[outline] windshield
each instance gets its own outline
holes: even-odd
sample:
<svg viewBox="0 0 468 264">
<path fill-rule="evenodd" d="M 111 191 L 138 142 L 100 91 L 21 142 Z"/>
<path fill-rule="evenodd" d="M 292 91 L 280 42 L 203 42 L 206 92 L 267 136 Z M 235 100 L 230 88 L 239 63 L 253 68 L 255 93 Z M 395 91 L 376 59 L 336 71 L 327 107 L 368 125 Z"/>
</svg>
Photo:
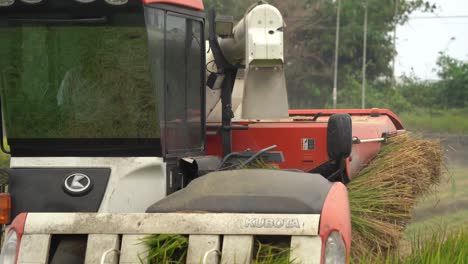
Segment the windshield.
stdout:
<svg viewBox="0 0 468 264">
<path fill-rule="evenodd" d="M 135 15 L 137 20 L 141 21 L 141 26 L 120 24 L 116 15 L 111 22 L 98 24 L 40 23 L 24 20 L 14 23 L 10 22 L 4 27 L 0 22 L 0 83 L 4 112 L 4 117 L 8 139 L 49 139 L 100 138 L 104 139 L 133 138 L 159 138 L 159 128 L 155 94 L 152 88 L 147 49 L 147 40 L 142 13 Z"/>
</svg>

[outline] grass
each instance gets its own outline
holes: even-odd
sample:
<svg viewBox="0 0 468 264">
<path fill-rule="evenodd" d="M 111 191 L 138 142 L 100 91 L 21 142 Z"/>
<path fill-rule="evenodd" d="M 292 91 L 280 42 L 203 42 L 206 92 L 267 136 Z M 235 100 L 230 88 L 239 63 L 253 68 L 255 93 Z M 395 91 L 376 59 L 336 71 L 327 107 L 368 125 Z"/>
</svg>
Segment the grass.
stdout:
<svg viewBox="0 0 468 264">
<path fill-rule="evenodd" d="M 253 264 L 267 264 L 271 263 L 276 264 L 292 264 L 295 262 L 290 260 L 290 254 L 291 250 L 288 243 L 281 244 L 275 244 L 277 245 L 272 244 L 262 243 L 261 241 L 257 240 L 255 244 L 254 251 L 255 252 Z"/>
<path fill-rule="evenodd" d="M 148 259 L 140 259 L 140 263 L 157 264 L 180 264 L 185 263 L 188 251 L 188 237 L 180 235 L 150 235 L 143 239 L 142 241 L 148 249 Z M 290 261 L 290 252 L 289 245 L 284 243 L 272 244 L 264 243 L 256 239 L 254 247 L 254 257 L 253 264 L 287 264 L 294 263 Z M 222 257 L 220 262 L 223 263 Z"/>
<path fill-rule="evenodd" d="M 460 228 L 460 226 L 468 226 L 468 167 L 451 167 L 447 176 L 437 188 L 434 193 L 420 198 L 413 214 L 413 221 L 408 227 L 405 232 L 407 240 L 415 235 L 423 232 L 430 236 L 432 230 L 438 230 L 442 228 L 445 230 L 455 230 Z"/>
<path fill-rule="evenodd" d="M 461 228 L 451 231 L 444 230 L 443 228 L 439 229 L 428 237 L 423 233 L 414 236 L 411 243 L 411 252 L 405 256 L 402 255 L 397 252 L 391 252 L 385 256 L 381 255 L 377 256 L 373 255 L 369 255 L 361 258 L 353 263 L 362 264 L 372 263 L 379 264 L 446 264 L 464 264 L 468 263 L 468 227 L 461 227 Z"/>
<path fill-rule="evenodd" d="M 428 238 L 424 236 L 413 240 L 412 252 L 409 256 L 405 257 L 403 263 L 413 264 L 434 263 L 440 264 L 447 263 L 459 264 L 468 263 L 468 227 L 454 232 L 439 231 L 432 234 L 432 236 Z"/>
<path fill-rule="evenodd" d="M 0 167 L 2 167 L 9 168 L 10 156 L 0 151 Z"/>
<path fill-rule="evenodd" d="M 468 113 L 468 108 L 466 109 L 435 110 L 421 109 L 417 109 L 411 112 L 405 112 L 398 115 L 400 117 L 407 129 L 414 131 L 438 133 L 468 134 Z"/>
<path fill-rule="evenodd" d="M 143 239 L 142 243 L 144 243 L 148 249 L 148 255 L 147 260 L 140 259 L 141 263 L 158 264 L 180 264 L 185 263 L 185 259 L 187 255 L 188 245 L 188 238 L 184 236 L 178 235 L 152 235 Z"/>
<path fill-rule="evenodd" d="M 448 231 L 457 230 L 461 227 L 468 226 L 468 210 L 461 210 L 454 213 L 443 215 L 433 216 L 429 218 L 419 221 L 417 221 L 408 226 L 405 232 L 405 237 L 409 240 L 416 235 L 421 236 L 423 233 L 427 236 L 431 236 L 433 232 L 437 232 L 437 230 L 443 229 Z"/>
<path fill-rule="evenodd" d="M 427 210 L 447 204 L 466 200 L 468 203 L 468 168 L 449 168 L 447 176 L 435 190 L 433 194 L 422 197 L 418 202 L 418 206 L 417 210 L 421 212 Z"/>
</svg>

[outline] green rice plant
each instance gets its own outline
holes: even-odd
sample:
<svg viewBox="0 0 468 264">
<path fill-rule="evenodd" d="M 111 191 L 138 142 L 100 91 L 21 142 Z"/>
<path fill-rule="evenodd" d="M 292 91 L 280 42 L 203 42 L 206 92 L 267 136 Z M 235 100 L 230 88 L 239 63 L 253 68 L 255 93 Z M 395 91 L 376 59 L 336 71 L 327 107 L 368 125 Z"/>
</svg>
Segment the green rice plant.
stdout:
<svg viewBox="0 0 468 264">
<path fill-rule="evenodd" d="M 268 164 L 260 158 L 253 161 L 246 165 L 239 167 L 242 169 L 279 169 L 279 166 L 275 164 Z"/>
<path fill-rule="evenodd" d="M 187 255 L 188 245 L 188 238 L 184 236 L 180 235 L 172 235 L 162 234 L 160 235 L 153 235 L 145 237 L 142 242 L 148 249 L 148 256 L 146 260 L 140 259 L 140 263 L 157 264 L 180 264 L 185 263 L 185 259 Z"/>
<path fill-rule="evenodd" d="M 415 238 L 413 241 L 411 254 L 405 258 L 404 258 L 402 263 L 407 264 L 440 264 L 444 263 L 459 264 L 464 264 L 468 263 L 468 227 L 466 227 L 454 232 L 440 231 L 434 233 L 428 238 L 422 234 Z"/>
<path fill-rule="evenodd" d="M 388 252 L 385 254 L 369 254 L 353 260 L 352 263 L 357 264 L 365 264 L 369 263 L 380 264 L 443 264 L 447 263 L 454 264 L 468 264 L 468 227 L 462 227 L 457 230 L 448 232 L 443 229 L 438 230 L 428 237 L 426 234 L 422 233 L 415 235 L 412 240 L 410 253 L 406 256 L 402 256 L 398 251 Z"/>
<path fill-rule="evenodd" d="M 276 245 L 270 244 L 265 244 L 257 240 L 255 244 L 255 249 L 256 255 L 255 253 L 253 264 L 291 264 L 294 262 L 290 260 L 290 254 L 291 250 L 288 244 L 280 244 Z"/>
<path fill-rule="evenodd" d="M 161 234 L 159 235 L 151 235 L 144 238 L 142 242 L 148 249 L 148 255 L 147 259 L 140 259 L 141 264 L 180 264 L 185 263 L 188 250 L 188 239 L 186 236 L 176 235 L 167 235 Z M 266 243 L 256 240 L 254 246 L 253 264 L 293 264 L 294 262 L 290 260 L 290 248 L 288 243 L 278 243 L 272 244 Z M 221 263 L 223 263 L 222 256 L 221 257 Z M 242 263 L 235 263 L 238 264 L 244 264 Z"/>
</svg>

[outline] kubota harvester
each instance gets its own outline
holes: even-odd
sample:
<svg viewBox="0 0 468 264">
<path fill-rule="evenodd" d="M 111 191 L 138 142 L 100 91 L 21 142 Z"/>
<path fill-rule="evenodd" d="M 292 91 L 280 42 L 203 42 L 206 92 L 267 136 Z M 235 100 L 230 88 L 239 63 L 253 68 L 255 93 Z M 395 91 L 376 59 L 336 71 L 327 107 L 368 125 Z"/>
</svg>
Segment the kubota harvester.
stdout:
<svg viewBox="0 0 468 264">
<path fill-rule="evenodd" d="M 0 0 L 0 74 L 2 133 L 1 149 L 11 155 L 9 168 L 1 171 L 0 221 L 7 226 L 0 258 L 0 264 L 28 263 L 140 263 L 147 252 L 140 239 L 153 234 L 180 234 L 189 236 L 186 263 L 250 263 L 253 258 L 253 246 L 256 238 L 288 241 L 291 249 L 291 259 L 298 263 L 344 263 L 348 260 L 351 244 L 350 209 L 345 185 L 379 152 L 381 143 L 388 136 L 403 130 L 402 122 L 389 110 L 289 110 L 285 76 L 283 33 L 286 29 L 280 11 L 263 1 L 252 5 L 240 22 L 205 11 L 201 0 L 49 0 Z M 253 169 L 259 165 L 277 166 L 273 169 Z"/>
</svg>

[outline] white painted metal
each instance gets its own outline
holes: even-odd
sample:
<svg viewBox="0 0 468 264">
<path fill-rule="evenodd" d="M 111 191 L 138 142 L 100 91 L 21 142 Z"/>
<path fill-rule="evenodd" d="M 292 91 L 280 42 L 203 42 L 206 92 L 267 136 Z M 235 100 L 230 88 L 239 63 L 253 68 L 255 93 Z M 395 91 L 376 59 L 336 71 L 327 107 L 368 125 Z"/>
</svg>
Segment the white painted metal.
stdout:
<svg viewBox="0 0 468 264">
<path fill-rule="evenodd" d="M 321 256 L 322 245 L 322 241 L 320 236 L 293 236 L 291 239 L 291 254 L 290 258 L 291 262 L 295 263 L 308 264 L 320 264 Z"/>
<path fill-rule="evenodd" d="M 86 252 L 85 260 L 85 264 L 94 264 L 101 263 L 101 259 L 103 259 L 104 264 L 117 264 L 118 258 L 118 252 L 120 245 L 120 243 L 118 235 L 109 234 L 89 234 L 88 237 Z"/>
<path fill-rule="evenodd" d="M 104 214 L 82 213 L 29 213 L 24 230 L 25 234 L 141 234 L 192 234 L 207 235 L 211 234 L 238 235 L 318 235 L 320 215 L 288 214 L 239 214 L 217 213 L 191 213 L 135 214 Z"/>
<path fill-rule="evenodd" d="M 353 137 L 353 144 L 369 143 L 378 142 L 382 142 L 386 141 L 386 138 L 381 138 L 365 139 L 360 139 L 356 137 Z"/>
<path fill-rule="evenodd" d="M 235 263 L 240 264 L 247 263 L 251 263 L 253 254 L 254 237 L 247 235 L 240 236 L 230 235 L 226 235 L 223 239 L 223 245 L 221 263 L 224 264 L 228 264 Z"/>
<path fill-rule="evenodd" d="M 242 119 L 273 119 L 289 117 L 288 109 L 289 109 L 286 85 L 283 50 L 284 50 L 283 39 L 283 34 L 284 22 L 281 14 L 278 9 L 273 6 L 266 4 L 262 4 L 253 8 L 246 16 L 244 20 L 246 48 L 245 46 L 246 69 L 244 91 L 244 96 L 242 104 Z"/>
<path fill-rule="evenodd" d="M 149 234 L 189 234 L 189 242 L 187 263 L 191 264 L 210 263 L 244 263 L 251 263 L 254 235 L 283 235 L 292 236 L 291 243 L 291 259 L 299 263 L 320 263 L 322 243 L 318 233 L 320 215 L 240 214 L 196 213 L 138 214 L 103 214 L 81 213 L 30 213 L 27 218 L 20 250 L 20 263 L 47 263 L 51 234 L 88 234 L 88 240 L 85 263 L 117 263 L 120 252 L 120 264 L 134 264 L 139 263 L 139 259 L 145 259 L 147 252 L 140 239 Z M 222 252 L 220 253 L 221 235 L 224 239 Z M 122 234 L 122 243 L 118 240 Z"/>
<path fill-rule="evenodd" d="M 220 237 L 217 235 L 189 235 L 189 244 L 186 263 L 189 264 L 215 264 L 219 263 Z"/>
<path fill-rule="evenodd" d="M 111 212 L 120 213 L 132 213 L 145 212 L 150 205 L 166 196 L 166 185 L 165 164 L 162 158 L 156 157 L 84 157 L 12 157 L 10 164 L 11 168 L 111 168 L 111 173 L 106 191 L 98 212 L 105 213 Z"/>
<path fill-rule="evenodd" d="M 246 16 L 234 27 L 232 37 L 230 38 L 219 39 L 220 46 L 226 59 L 232 64 L 245 64 L 246 68 L 245 73 L 241 78 L 237 78 L 234 89 L 232 105 L 236 120 L 247 119 L 255 120 L 266 119 L 272 120 L 289 117 L 288 109 L 289 109 L 284 68 L 284 21 L 278 9 L 271 5 L 265 4 L 259 4 L 247 12 Z M 208 122 L 219 122 L 221 113 L 220 91 L 207 88 L 207 103 L 206 103 Z M 215 66 L 210 63 L 213 59 L 213 55 L 208 52 L 207 57 L 208 67 L 207 74 L 217 70 Z"/>
<path fill-rule="evenodd" d="M 8 6 L 12 5 L 15 1 L 16 0 L 0 0 L 0 7 Z"/>
<path fill-rule="evenodd" d="M 283 51 L 283 30 L 284 22 L 281 14 L 278 9 L 271 5 L 265 4 L 257 6 L 250 11 L 245 18 L 246 46 L 245 54 L 246 62 L 246 66 L 256 65 L 256 60 L 261 62 L 261 67 L 272 66 L 278 66 L 278 61 L 282 64 L 284 60 Z"/>
<path fill-rule="evenodd" d="M 288 109 L 289 109 L 284 66 L 279 66 L 270 68 L 266 67 L 251 68 L 246 70 L 244 90 L 242 105 L 242 119 L 253 119 L 257 120 L 274 119 L 288 118 L 289 114 Z"/>
<path fill-rule="evenodd" d="M 122 240 L 121 251 L 119 263 L 122 264 L 141 264 L 140 259 L 146 259 L 148 255 L 148 251 L 146 247 L 141 240 L 147 235 L 123 235 Z"/>
<path fill-rule="evenodd" d="M 31 235 L 23 235 L 22 239 L 21 239 L 19 255 L 18 260 L 18 264 L 44 264 L 48 263 L 48 257 L 49 251 L 51 234 L 33 234 Z"/>
</svg>

